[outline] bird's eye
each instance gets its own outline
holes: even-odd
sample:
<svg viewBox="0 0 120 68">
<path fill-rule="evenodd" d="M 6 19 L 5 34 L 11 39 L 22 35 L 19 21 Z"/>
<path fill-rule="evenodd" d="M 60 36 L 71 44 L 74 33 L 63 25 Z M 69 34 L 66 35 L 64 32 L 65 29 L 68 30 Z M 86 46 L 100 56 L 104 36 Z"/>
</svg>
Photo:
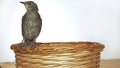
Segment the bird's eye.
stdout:
<svg viewBox="0 0 120 68">
<path fill-rule="evenodd" d="M 30 3 L 28 3 L 28 5 L 33 5 Z"/>
</svg>

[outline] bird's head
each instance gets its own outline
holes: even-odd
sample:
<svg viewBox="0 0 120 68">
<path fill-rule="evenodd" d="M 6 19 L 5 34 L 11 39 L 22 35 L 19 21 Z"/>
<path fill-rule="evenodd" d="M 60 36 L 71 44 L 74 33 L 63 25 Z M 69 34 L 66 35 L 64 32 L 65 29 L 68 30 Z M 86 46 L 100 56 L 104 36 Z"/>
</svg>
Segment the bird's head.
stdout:
<svg viewBox="0 0 120 68">
<path fill-rule="evenodd" d="M 38 11 L 38 9 L 37 4 L 32 1 L 28 1 L 24 2 L 19 2 L 23 4 L 24 4 L 27 11 L 35 11 L 33 10 Z"/>
</svg>

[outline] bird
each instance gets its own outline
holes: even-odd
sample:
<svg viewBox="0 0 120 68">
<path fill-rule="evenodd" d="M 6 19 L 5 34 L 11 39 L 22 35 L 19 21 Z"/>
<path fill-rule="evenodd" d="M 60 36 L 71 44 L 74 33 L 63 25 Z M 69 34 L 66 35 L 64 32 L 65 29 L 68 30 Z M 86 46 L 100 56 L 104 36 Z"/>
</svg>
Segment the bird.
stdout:
<svg viewBox="0 0 120 68">
<path fill-rule="evenodd" d="M 26 9 L 26 13 L 23 15 L 22 20 L 22 26 L 21 24 L 22 28 L 22 37 L 23 35 L 22 46 L 20 47 L 27 47 L 34 48 L 35 47 L 36 39 L 39 35 L 41 31 L 42 25 L 42 20 L 40 15 L 38 11 L 39 10 L 37 4 L 35 2 L 31 1 L 27 1 L 23 2 L 19 2 L 23 4 L 24 4 L 24 5 Z"/>
</svg>

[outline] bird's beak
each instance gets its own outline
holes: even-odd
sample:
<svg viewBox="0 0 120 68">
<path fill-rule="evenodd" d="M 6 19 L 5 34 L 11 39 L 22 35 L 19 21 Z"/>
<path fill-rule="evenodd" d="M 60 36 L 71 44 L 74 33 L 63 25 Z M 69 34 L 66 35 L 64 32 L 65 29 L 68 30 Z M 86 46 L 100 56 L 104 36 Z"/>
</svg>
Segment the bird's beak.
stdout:
<svg viewBox="0 0 120 68">
<path fill-rule="evenodd" d="M 25 4 L 27 2 L 21 2 L 19 3 Z"/>
</svg>

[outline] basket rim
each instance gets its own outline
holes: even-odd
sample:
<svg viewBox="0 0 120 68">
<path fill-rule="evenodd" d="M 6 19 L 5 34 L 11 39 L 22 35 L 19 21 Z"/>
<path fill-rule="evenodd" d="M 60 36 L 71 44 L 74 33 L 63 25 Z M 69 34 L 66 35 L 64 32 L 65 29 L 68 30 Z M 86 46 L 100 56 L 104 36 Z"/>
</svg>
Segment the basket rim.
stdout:
<svg viewBox="0 0 120 68">
<path fill-rule="evenodd" d="M 59 53 L 58 52 L 60 53 L 61 52 L 65 53 L 63 52 L 69 52 L 67 51 L 73 52 L 88 51 L 95 51 L 93 52 L 98 51 L 100 51 L 98 52 L 102 51 L 102 50 L 104 47 L 104 45 L 98 42 L 87 42 L 89 41 L 85 42 L 80 42 L 82 41 L 78 42 L 38 42 L 34 44 L 36 45 L 35 48 L 32 49 L 27 47 L 20 49 L 22 50 L 18 49 L 21 44 L 22 43 L 17 43 L 12 45 L 11 48 L 13 50 L 16 52 L 29 53 L 46 53 L 51 52 L 51 53 L 55 52 Z"/>
</svg>

